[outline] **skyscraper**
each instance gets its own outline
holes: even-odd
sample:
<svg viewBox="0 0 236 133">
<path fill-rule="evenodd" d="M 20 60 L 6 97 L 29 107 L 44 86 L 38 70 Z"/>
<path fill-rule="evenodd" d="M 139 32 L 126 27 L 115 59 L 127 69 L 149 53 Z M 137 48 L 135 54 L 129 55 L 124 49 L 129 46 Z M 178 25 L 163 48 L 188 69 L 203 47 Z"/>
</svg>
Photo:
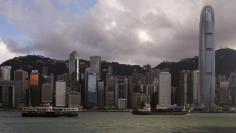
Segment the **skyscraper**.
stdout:
<svg viewBox="0 0 236 133">
<path fill-rule="evenodd" d="M 86 91 L 85 95 L 86 93 L 86 99 L 87 97 L 86 102 L 87 102 L 86 105 L 88 108 L 93 108 L 97 106 L 97 84 L 96 73 L 92 72 L 91 73 L 89 69 L 87 70 L 86 71 Z"/>
<path fill-rule="evenodd" d="M 158 77 L 159 81 L 158 84 L 159 82 L 158 89 L 159 87 L 158 91 L 159 95 L 158 102 L 159 100 L 159 105 L 163 106 L 167 106 L 171 105 L 171 74 L 168 72 L 159 72 Z"/>
<path fill-rule="evenodd" d="M 29 95 L 29 99 L 30 97 L 29 101 L 29 103 L 30 101 L 29 106 L 33 105 L 31 106 L 36 106 L 40 105 L 40 94 L 41 96 L 40 92 L 41 93 L 39 85 L 39 74 L 37 70 L 32 70 L 32 72 L 30 74 L 30 80 Z"/>
<path fill-rule="evenodd" d="M 199 71 L 197 70 L 195 70 L 190 73 L 192 73 L 191 76 L 191 80 L 192 84 L 191 85 L 193 93 L 193 104 L 196 106 L 198 106 L 200 102 L 200 95 L 199 80 Z"/>
<path fill-rule="evenodd" d="M 210 6 L 205 6 L 202 10 L 201 14 L 200 23 L 200 31 L 199 50 L 199 61 L 200 79 L 201 99 L 201 106 L 207 110 L 205 111 L 210 111 L 215 105 L 215 41 L 214 43 L 215 37 L 215 24 L 214 11 L 212 7 Z"/>
<path fill-rule="evenodd" d="M 123 104 L 127 105 L 128 104 L 123 102 L 127 102 L 128 94 L 128 78 L 124 76 L 117 76 L 115 82 L 115 104 L 118 109 L 121 109 L 119 103 L 122 104 Z M 127 108 L 125 105 L 125 109 Z"/>
<path fill-rule="evenodd" d="M 41 103 L 46 103 L 44 104 L 52 103 L 53 93 L 53 91 L 52 84 L 47 83 L 43 83 L 41 89 Z"/>
<path fill-rule="evenodd" d="M 105 105 L 110 108 L 111 107 L 115 107 L 115 77 L 111 75 L 108 74 L 106 78 L 106 83 L 107 81 L 105 89 Z"/>
<path fill-rule="evenodd" d="M 21 69 L 17 69 L 19 70 L 14 71 L 14 80 L 16 81 L 20 81 L 22 85 L 22 87 L 20 91 L 19 89 L 20 100 L 19 102 L 23 105 L 21 106 L 25 106 L 27 102 L 26 101 L 26 92 L 28 89 L 28 72 L 25 71 Z"/>
<path fill-rule="evenodd" d="M 99 107 L 103 107 L 104 105 L 104 98 L 105 100 L 104 95 L 105 92 L 104 89 L 105 91 L 104 86 L 104 81 L 103 80 L 99 80 L 97 84 L 97 97 L 98 101 L 97 102 Z"/>
<path fill-rule="evenodd" d="M 69 60 L 69 72 L 70 86 L 71 90 L 76 91 L 80 90 L 79 89 L 79 58 L 78 53 L 77 51 L 73 51 L 70 55 Z"/>
<path fill-rule="evenodd" d="M 1 66 L 0 69 L 0 80 L 5 81 L 10 81 L 11 79 L 11 66 Z M 8 100 L 10 99 L 9 94 L 10 93 L 9 90 L 10 90 L 8 86 L 5 86 L 1 87 L 1 96 L 0 100 L 1 98 L 1 103 L 4 105 L 9 105 L 10 101 Z"/>
<path fill-rule="evenodd" d="M 192 106 L 198 106 L 199 102 L 199 71 L 197 70 L 192 71 L 190 70 L 182 70 L 180 73 L 179 88 L 178 86 L 177 94 L 178 92 L 177 100 L 177 104 L 181 106 L 191 105 Z"/>
<path fill-rule="evenodd" d="M 66 104 L 66 85 L 65 81 L 58 81 L 60 80 L 56 81 L 55 97 L 55 105 L 58 107 L 64 107 Z"/>
<path fill-rule="evenodd" d="M 90 71 L 96 73 L 97 77 L 97 80 L 100 80 L 101 78 L 101 57 L 99 56 L 91 56 L 90 59 Z"/>
</svg>

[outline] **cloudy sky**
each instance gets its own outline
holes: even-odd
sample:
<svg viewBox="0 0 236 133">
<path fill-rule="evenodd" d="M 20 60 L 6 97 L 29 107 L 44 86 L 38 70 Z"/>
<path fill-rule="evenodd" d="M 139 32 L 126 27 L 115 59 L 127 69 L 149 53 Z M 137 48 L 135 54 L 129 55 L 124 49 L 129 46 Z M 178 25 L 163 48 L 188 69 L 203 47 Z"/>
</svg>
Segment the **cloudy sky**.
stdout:
<svg viewBox="0 0 236 133">
<path fill-rule="evenodd" d="M 146 64 L 156 65 L 161 62 L 166 60 L 171 61 L 176 61 L 185 58 L 198 55 L 199 18 L 202 7 L 207 4 L 212 5 L 215 10 L 216 20 L 216 49 L 228 47 L 236 49 L 236 14 L 236 0 L 141 0 L 30 0 L 0 0 L 0 63 L 16 56 L 27 54 L 27 48 L 31 54 L 38 54 L 58 59 L 67 59 L 69 54 L 73 50 L 77 50 L 81 58 L 88 59 L 89 56 L 96 55 L 102 56 L 103 60 L 114 61 L 122 63 L 137 64 L 141 65 Z"/>
</svg>

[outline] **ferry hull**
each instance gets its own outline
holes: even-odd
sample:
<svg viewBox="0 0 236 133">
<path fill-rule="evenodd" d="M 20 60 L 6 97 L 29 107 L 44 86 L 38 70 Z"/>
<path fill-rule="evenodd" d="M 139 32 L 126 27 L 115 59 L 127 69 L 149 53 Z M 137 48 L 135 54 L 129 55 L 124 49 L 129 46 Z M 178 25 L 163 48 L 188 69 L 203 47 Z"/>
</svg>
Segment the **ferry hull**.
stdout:
<svg viewBox="0 0 236 133">
<path fill-rule="evenodd" d="M 144 111 L 132 111 L 132 114 L 137 115 L 184 115 L 191 114 L 188 112 L 184 112 L 186 111 L 180 112 L 158 112 Z"/>
<path fill-rule="evenodd" d="M 31 111 L 33 112 L 22 112 L 22 117 L 58 117 L 62 116 L 69 117 L 76 117 L 78 116 L 78 112 L 35 112 Z"/>
</svg>

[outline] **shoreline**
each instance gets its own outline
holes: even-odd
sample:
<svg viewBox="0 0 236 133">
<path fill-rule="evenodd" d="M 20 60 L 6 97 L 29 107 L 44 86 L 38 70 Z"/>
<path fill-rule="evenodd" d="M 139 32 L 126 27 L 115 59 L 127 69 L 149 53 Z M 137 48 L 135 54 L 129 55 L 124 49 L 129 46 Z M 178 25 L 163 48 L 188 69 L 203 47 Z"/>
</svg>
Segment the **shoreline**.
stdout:
<svg viewBox="0 0 236 133">
<path fill-rule="evenodd" d="M 133 109 L 129 109 L 127 110 L 82 110 L 78 111 L 78 113 L 89 112 L 130 112 L 131 114 L 132 110 Z M 8 108 L 0 108 L 0 112 L 22 112 L 20 109 Z M 197 111 L 194 111 L 190 112 L 190 114 L 199 113 L 205 114 L 203 113 L 211 114 L 213 114 L 220 113 L 218 114 L 223 113 L 230 113 L 231 114 L 236 113 L 236 112 L 227 112 L 229 111 L 225 112 L 205 112 Z"/>
</svg>

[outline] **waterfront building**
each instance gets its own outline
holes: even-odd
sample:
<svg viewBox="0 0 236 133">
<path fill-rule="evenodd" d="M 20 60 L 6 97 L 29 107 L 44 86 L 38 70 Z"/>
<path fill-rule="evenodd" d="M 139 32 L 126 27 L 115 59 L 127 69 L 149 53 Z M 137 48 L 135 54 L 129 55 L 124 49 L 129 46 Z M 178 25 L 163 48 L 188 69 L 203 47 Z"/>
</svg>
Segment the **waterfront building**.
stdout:
<svg viewBox="0 0 236 133">
<path fill-rule="evenodd" d="M 217 83 L 216 92 L 216 104 L 222 106 L 229 105 L 231 100 L 231 98 L 229 86 L 229 82 L 227 81 L 219 81 L 221 82 Z"/>
<path fill-rule="evenodd" d="M 184 106 L 188 105 L 195 106 L 195 107 L 199 105 L 200 96 L 199 81 L 199 71 L 197 70 L 192 71 L 188 70 L 182 70 L 180 73 L 180 78 L 178 90 L 177 103 L 180 106 Z"/>
<path fill-rule="evenodd" d="M 73 51 L 70 55 L 69 62 L 69 82 L 70 80 L 69 85 L 70 91 L 74 93 L 68 93 L 67 96 L 68 96 L 67 98 L 69 102 L 68 105 L 71 106 L 81 106 L 81 93 L 80 80 L 79 82 L 80 78 L 80 68 L 79 70 L 80 63 L 79 56 L 77 51 Z M 75 98 L 74 96 L 79 96 Z M 76 103 L 74 103 L 74 101 L 75 99 Z M 80 105 L 76 105 L 79 103 L 80 103 Z"/>
<path fill-rule="evenodd" d="M 20 81 L 4 80 L 0 80 L 0 108 L 1 106 L 4 107 L 22 107 L 20 91 L 22 87 L 22 83 Z M 8 91 L 3 91 L 3 88 L 7 90 Z"/>
<path fill-rule="evenodd" d="M 168 72 L 159 72 L 158 77 L 158 81 L 159 79 L 158 84 L 159 82 L 158 87 L 158 95 L 159 93 L 158 99 L 159 104 L 158 102 L 158 104 L 163 106 L 167 106 L 171 105 L 171 74 Z"/>
<path fill-rule="evenodd" d="M 45 104 L 49 103 L 52 104 L 53 92 L 52 84 L 47 83 L 43 83 L 42 85 L 41 92 L 41 103 L 45 103 Z"/>
<path fill-rule="evenodd" d="M 229 77 L 229 88 L 231 93 L 230 97 L 231 95 L 231 103 L 232 105 L 236 105 L 236 73 L 234 72 L 232 72 Z"/>
<path fill-rule="evenodd" d="M 143 91 L 141 87 L 142 86 L 145 84 L 145 78 L 144 74 L 140 73 L 138 73 L 135 69 L 132 74 L 132 76 L 131 74 L 128 78 L 128 108 L 132 108 L 136 107 L 136 103 L 138 102 L 132 100 L 136 98 L 133 98 L 136 93 L 141 93 Z"/>
<path fill-rule="evenodd" d="M 41 97 L 40 99 L 41 92 L 39 84 L 39 74 L 37 70 L 32 70 L 32 72 L 30 74 L 30 79 L 29 94 L 29 106 L 38 106 L 40 105 Z"/>
<path fill-rule="evenodd" d="M 121 110 L 126 110 L 127 108 L 127 99 L 121 98 L 119 98 L 118 101 L 118 109 Z"/>
<path fill-rule="evenodd" d="M 115 106 L 115 77 L 108 74 L 107 75 L 106 80 L 105 95 L 105 106 L 109 107 L 110 108 L 116 107 Z"/>
<path fill-rule="evenodd" d="M 104 81 L 103 80 L 99 80 L 98 82 L 97 89 L 98 87 L 97 92 L 98 106 L 101 107 L 105 106 L 104 105 L 104 98 L 105 100 L 104 96 L 105 92 L 104 88 L 105 90 L 104 85 Z"/>
<path fill-rule="evenodd" d="M 2 106 L 7 105 L 9 105 L 10 101 L 9 103 L 10 96 L 9 98 L 10 91 L 9 93 L 10 89 L 9 86 L 1 86 L 1 102 Z M 0 80 L 10 81 L 11 79 L 11 66 L 1 66 L 0 69 L 0 78 L 1 76 Z"/>
<path fill-rule="evenodd" d="M 155 110 L 156 108 L 157 103 L 158 105 L 158 99 L 159 101 L 158 96 L 158 86 L 159 82 L 158 77 L 159 71 L 158 69 L 154 69 L 153 71 L 152 69 L 152 77 L 153 81 L 152 83 L 152 87 L 150 91 L 150 105 L 152 110 Z M 172 90 L 171 92 L 173 92 Z"/>
<path fill-rule="evenodd" d="M 96 73 L 92 72 L 88 69 L 86 71 L 86 99 L 87 103 L 86 101 L 87 105 L 86 103 L 87 108 L 95 108 L 97 105 L 97 81 L 96 77 L 97 79 Z"/>
<path fill-rule="evenodd" d="M 215 24 L 214 11 L 212 7 L 210 6 L 205 6 L 202 10 L 200 20 L 200 30 L 199 49 L 199 64 L 200 82 L 201 98 L 200 102 L 202 107 L 205 108 L 205 111 L 210 111 L 215 108 L 215 40 Z"/>
<path fill-rule="evenodd" d="M 180 73 L 180 78 L 178 90 L 178 100 L 177 104 L 180 106 L 185 106 L 190 103 L 188 102 L 190 101 L 187 101 L 188 94 L 190 94 L 189 92 L 191 88 L 190 79 L 190 72 L 188 71 L 182 70 Z"/>
<path fill-rule="evenodd" d="M 22 88 L 20 88 L 19 93 L 19 104 L 21 104 L 21 106 L 26 106 L 27 100 L 26 102 L 26 97 L 27 93 L 26 93 L 28 89 L 28 81 L 29 83 L 28 76 L 28 72 L 25 71 L 21 69 L 17 69 L 19 70 L 15 70 L 14 73 L 14 81 L 18 81 L 22 84 Z"/>
<path fill-rule="evenodd" d="M 200 104 L 200 88 L 199 84 L 200 80 L 199 75 L 199 70 L 193 70 L 191 73 L 191 84 L 193 95 L 192 93 L 193 98 L 192 103 L 194 106 L 199 106 Z"/>
<path fill-rule="evenodd" d="M 115 83 L 115 104 L 118 109 L 120 107 L 118 107 L 119 105 L 119 99 L 127 99 L 128 97 L 128 80 L 127 78 L 122 76 L 117 76 L 115 80 L 116 80 Z M 123 102 L 126 100 L 121 101 Z M 127 104 L 128 103 L 124 104 L 127 105 Z M 127 100 L 126 101 L 127 103 Z"/>
<path fill-rule="evenodd" d="M 171 87 L 171 104 L 174 105 L 172 104 L 177 104 L 177 99 L 178 97 L 177 92 L 177 90 L 178 92 L 177 87 Z"/>
<path fill-rule="evenodd" d="M 55 105 L 58 107 L 65 107 L 66 103 L 66 85 L 65 81 L 56 81 L 55 96 Z"/>
<path fill-rule="evenodd" d="M 18 71 L 14 73 L 14 81 L 10 80 L 12 79 L 11 74 L 11 66 L 1 66 L 0 71 L 1 78 L 0 87 L 0 104 L 1 106 L 10 107 L 20 107 L 25 106 L 25 93 L 27 85 L 28 85 L 26 79 L 27 81 L 28 74 L 22 70 L 18 70 Z"/>
<path fill-rule="evenodd" d="M 142 103 L 149 104 L 150 104 L 150 95 L 149 94 L 139 93 L 133 93 L 132 98 L 132 108 L 139 108 Z"/>
<path fill-rule="evenodd" d="M 80 96 L 81 98 L 81 93 L 77 91 L 71 91 L 67 92 L 67 101 L 66 99 L 67 103 L 67 107 L 72 108 L 77 108 L 81 109 L 81 101 Z"/>
</svg>

